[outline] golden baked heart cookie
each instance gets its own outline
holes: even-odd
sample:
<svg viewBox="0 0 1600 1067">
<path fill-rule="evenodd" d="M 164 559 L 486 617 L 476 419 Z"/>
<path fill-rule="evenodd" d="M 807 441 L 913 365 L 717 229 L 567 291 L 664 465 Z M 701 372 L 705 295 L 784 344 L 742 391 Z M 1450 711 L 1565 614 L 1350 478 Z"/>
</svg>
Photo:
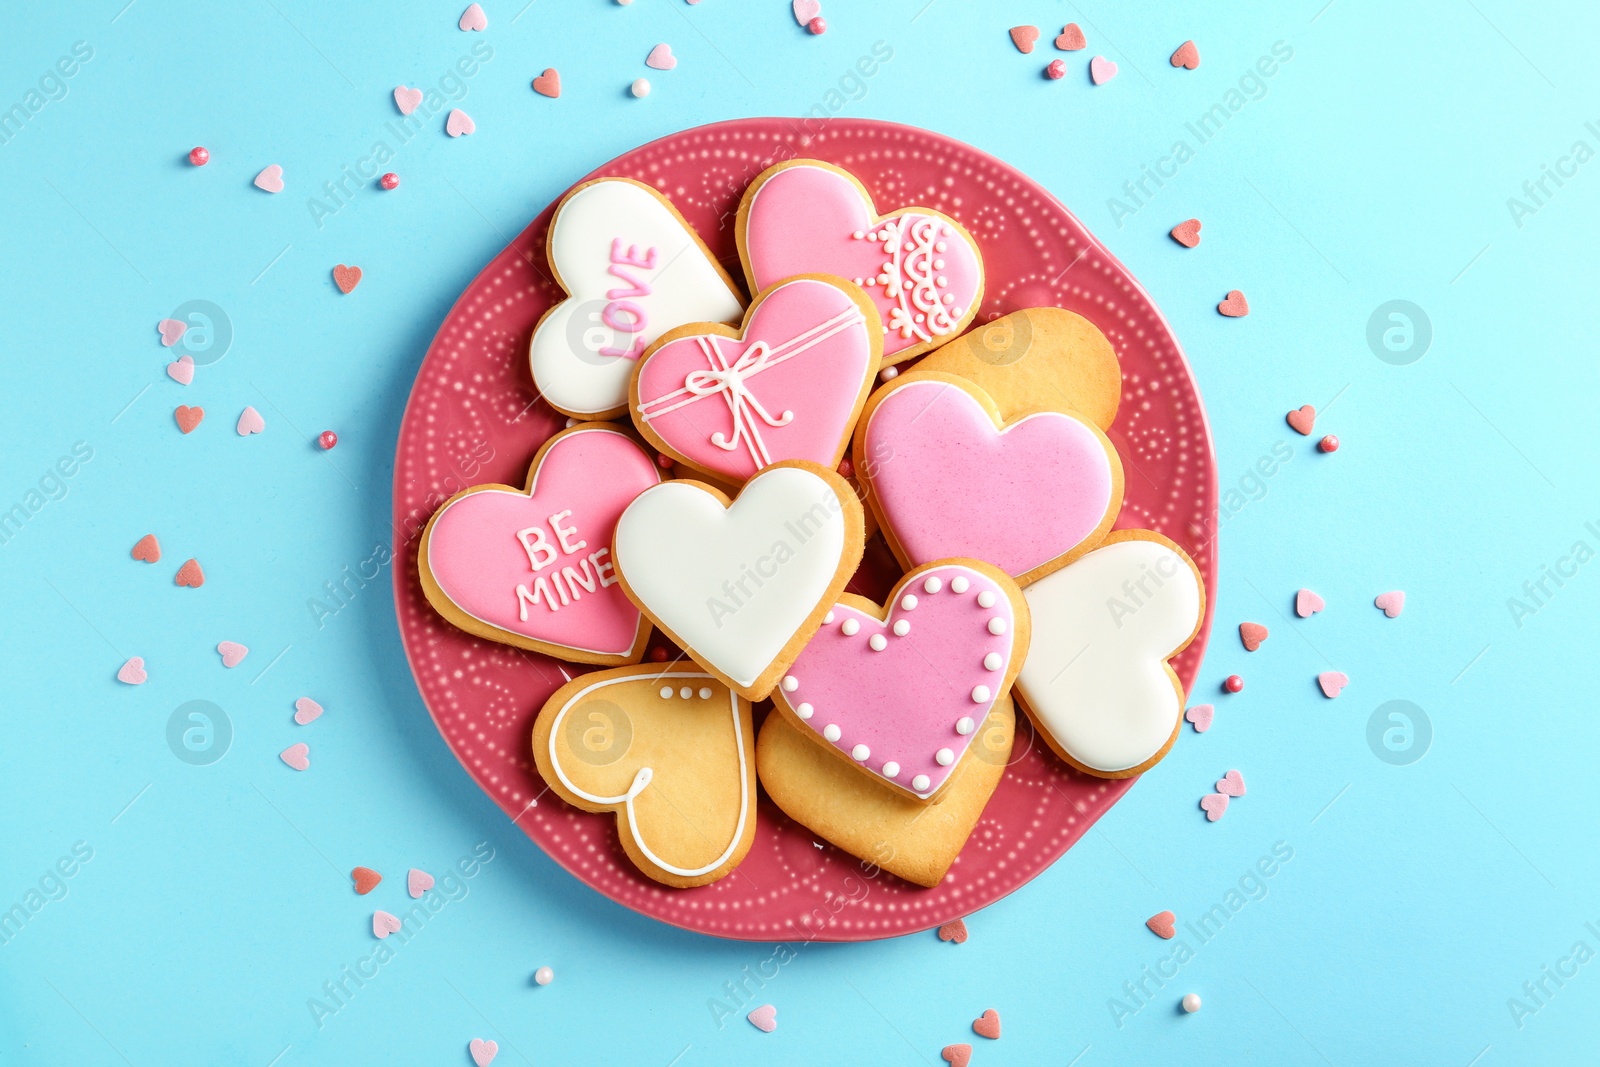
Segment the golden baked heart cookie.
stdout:
<svg viewBox="0 0 1600 1067">
<path fill-rule="evenodd" d="M 1011 698 L 1007 695 L 994 704 L 969 747 L 969 758 L 962 760 L 938 796 L 926 802 L 900 792 L 842 760 L 807 735 L 803 728 L 783 714 L 770 714 L 762 727 L 756 750 L 756 763 L 762 785 L 782 811 L 829 842 L 906 880 L 930 888 L 938 886 L 967 841 L 1004 772 L 1012 747 L 1016 716 Z"/>
<path fill-rule="evenodd" d="M 737 866 L 753 843 L 756 825 L 755 744 L 750 705 L 713 676 L 690 662 L 667 665 L 633 665 L 584 675 L 559 688 L 544 705 L 535 724 L 532 741 L 536 766 L 551 789 L 571 804 L 588 811 L 616 813 L 621 842 L 627 855 L 648 877 L 669 885 L 686 888 L 716 881 Z"/>
</svg>

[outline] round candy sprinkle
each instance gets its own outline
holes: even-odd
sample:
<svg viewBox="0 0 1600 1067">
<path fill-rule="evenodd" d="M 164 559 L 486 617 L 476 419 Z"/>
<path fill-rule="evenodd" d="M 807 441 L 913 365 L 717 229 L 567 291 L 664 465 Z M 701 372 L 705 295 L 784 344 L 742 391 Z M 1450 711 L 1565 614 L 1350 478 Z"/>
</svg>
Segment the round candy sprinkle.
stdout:
<svg viewBox="0 0 1600 1067">
<path fill-rule="evenodd" d="M 854 472 L 853 464 L 849 457 L 844 457 L 840 462 L 836 471 L 843 477 L 848 478 L 852 476 Z"/>
<path fill-rule="evenodd" d="M 379 183 L 382 188 L 386 190 L 392 190 L 398 187 L 400 183 L 399 176 L 393 172 L 387 172 L 380 177 Z"/>
<path fill-rule="evenodd" d="M 648 95 L 651 90 L 650 82 L 644 78 L 637 78 L 631 85 L 630 90 L 633 96 L 637 98 L 642 98 Z"/>
<path fill-rule="evenodd" d="M 658 453 L 657 460 L 658 466 L 664 470 L 671 469 L 674 464 L 673 458 L 663 453 Z"/>
<path fill-rule="evenodd" d="M 807 24 L 807 29 L 814 35 L 820 35 L 826 32 L 827 26 L 825 19 L 820 16 L 811 19 Z"/>
<path fill-rule="evenodd" d="M 535 971 L 534 978 L 535 983 L 541 986 L 549 985 L 553 978 L 553 970 L 548 966 L 542 966 Z"/>
<path fill-rule="evenodd" d="M 338 440 L 336 433 L 331 430 L 324 430 L 318 437 L 318 444 L 324 450 L 330 450 L 337 444 Z"/>
<path fill-rule="evenodd" d="M 1338 437 L 1334 435 L 1327 435 L 1320 440 L 1318 446 L 1321 451 L 1325 453 L 1332 453 L 1338 450 L 1340 443 Z"/>
<path fill-rule="evenodd" d="M 665 648 L 658 647 L 651 650 L 650 657 L 653 662 L 664 662 L 668 659 L 668 654 Z"/>
<path fill-rule="evenodd" d="M 1181 1003 L 1183 1010 L 1187 1013 L 1194 1013 L 1201 1009 L 1202 1002 L 1199 995 L 1191 992 L 1183 997 Z"/>
<path fill-rule="evenodd" d="M 1241 676 L 1235 674 L 1227 677 L 1222 687 L 1228 692 L 1233 693 L 1239 693 L 1244 687 L 1244 681 Z"/>
<path fill-rule="evenodd" d="M 1046 77 L 1052 80 L 1060 80 L 1066 75 L 1066 65 L 1063 60 L 1057 59 L 1051 62 L 1047 67 L 1045 71 Z"/>
<path fill-rule="evenodd" d="M 209 161 L 209 152 L 204 146 L 197 146 L 192 149 L 188 155 L 189 162 L 193 165 L 198 167 L 206 165 Z"/>
<path fill-rule="evenodd" d="M 883 369 L 879 375 L 881 381 L 888 382 L 899 376 L 900 371 L 896 367 L 891 366 Z"/>
</svg>

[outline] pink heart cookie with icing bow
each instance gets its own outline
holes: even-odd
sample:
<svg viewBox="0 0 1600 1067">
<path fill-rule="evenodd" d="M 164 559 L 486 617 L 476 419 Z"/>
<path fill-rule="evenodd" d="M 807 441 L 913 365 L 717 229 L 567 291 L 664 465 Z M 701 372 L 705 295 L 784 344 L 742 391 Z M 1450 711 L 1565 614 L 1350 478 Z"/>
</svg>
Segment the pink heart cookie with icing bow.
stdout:
<svg viewBox="0 0 1600 1067">
<path fill-rule="evenodd" d="M 772 693 L 775 704 L 801 724 L 808 733 L 896 789 L 926 800 L 938 792 L 954 771 L 995 702 L 1006 693 L 1026 653 L 1031 632 L 1028 609 L 1016 584 L 994 567 L 975 561 L 947 561 L 919 567 L 898 582 L 885 610 L 866 598 L 845 594 Z"/>
<path fill-rule="evenodd" d="M 503 485 L 474 486 L 449 499 L 429 521 L 418 552 L 423 590 L 433 607 L 458 627 L 478 636 L 582 663 L 617 665 L 638 662 L 651 626 L 621 591 L 609 552 L 616 521 L 633 498 L 661 480 L 656 463 L 634 440 L 612 425 L 591 423 L 576 426 L 551 438 L 533 460 L 526 490 Z"/>
<path fill-rule="evenodd" d="M 630 388 L 630 411 L 642 434 L 657 448 L 690 467 L 737 483 L 782 460 L 803 459 L 834 469 L 845 453 L 851 433 L 879 367 L 882 340 L 876 310 L 861 290 L 841 279 L 818 276 L 791 279 L 762 294 L 749 310 L 739 331 L 716 324 L 694 324 L 665 333 L 639 363 Z"/>
<path fill-rule="evenodd" d="M 855 432 L 854 467 L 868 488 L 870 502 L 898 559 L 908 568 L 935 559 L 955 557 L 982 559 L 998 566 L 1024 586 L 1064 566 L 1095 547 L 1108 532 L 1123 502 L 1123 472 L 1114 447 L 1096 426 L 1075 414 L 1041 409 L 1003 425 L 993 399 L 970 383 L 942 372 L 914 372 L 873 394 Z"/>
<path fill-rule="evenodd" d="M 738 218 L 738 241 L 742 262 L 752 291 L 761 291 L 788 277 L 819 272 L 839 275 L 863 287 L 882 319 L 884 361 L 891 364 L 910 359 L 955 338 L 972 320 L 981 301 L 984 285 L 981 255 L 973 236 L 953 219 L 926 207 L 903 207 L 880 217 L 866 188 L 844 170 L 815 160 L 790 160 L 767 170 L 752 183 L 741 203 Z"/>
</svg>

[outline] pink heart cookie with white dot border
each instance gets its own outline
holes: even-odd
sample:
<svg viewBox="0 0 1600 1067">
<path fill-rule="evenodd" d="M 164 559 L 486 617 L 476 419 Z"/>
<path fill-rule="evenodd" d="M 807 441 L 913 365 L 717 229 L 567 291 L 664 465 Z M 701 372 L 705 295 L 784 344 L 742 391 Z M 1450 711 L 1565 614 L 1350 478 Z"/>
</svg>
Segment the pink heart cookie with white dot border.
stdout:
<svg viewBox="0 0 1600 1067">
<path fill-rule="evenodd" d="M 936 794 L 953 773 L 994 704 L 1007 692 L 1026 654 L 1031 633 L 1030 616 L 1020 588 L 999 569 L 974 560 L 946 560 L 918 567 L 899 581 L 885 608 L 851 593 L 842 597 L 773 691 L 774 704 L 803 726 L 807 733 L 894 788 L 924 800 Z"/>
<path fill-rule="evenodd" d="M 870 192 L 849 173 L 833 165 L 802 158 L 778 164 L 759 175 L 745 193 L 739 208 L 736 234 L 741 260 L 752 291 L 760 291 L 795 275 L 818 273 L 835 274 L 862 286 L 877 307 L 883 333 L 884 362 L 892 364 L 910 359 L 957 337 L 974 318 L 982 298 L 984 283 L 981 252 L 973 236 L 955 220 L 929 207 L 903 207 L 879 216 Z"/>
</svg>

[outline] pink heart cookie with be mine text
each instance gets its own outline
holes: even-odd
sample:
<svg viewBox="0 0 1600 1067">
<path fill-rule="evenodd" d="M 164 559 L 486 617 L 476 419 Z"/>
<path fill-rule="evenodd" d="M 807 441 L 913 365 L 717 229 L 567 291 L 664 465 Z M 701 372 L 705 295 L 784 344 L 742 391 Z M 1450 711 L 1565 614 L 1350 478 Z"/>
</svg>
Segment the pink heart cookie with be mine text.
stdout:
<svg viewBox="0 0 1600 1067">
<path fill-rule="evenodd" d="M 907 207 L 879 217 L 870 196 L 847 172 L 823 163 L 806 159 L 779 165 L 756 180 L 741 206 L 741 255 L 754 292 L 796 275 L 812 273 L 836 274 L 863 287 L 877 308 L 884 334 L 884 361 L 892 363 L 911 358 L 957 335 L 972 319 L 983 292 L 982 258 L 972 236 L 953 220 L 923 208 Z"/>
<path fill-rule="evenodd" d="M 794 459 L 809 460 L 829 468 L 837 467 L 879 364 L 875 310 L 860 295 L 820 278 L 797 278 L 766 291 L 747 312 L 741 332 L 709 325 L 674 329 L 643 358 L 633 380 L 630 401 L 634 419 L 651 442 L 680 461 L 717 476 L 740 483 L 773 463 Z"/>
<path fill-rule="evenodd" d="M 527 490 L 501 485 L 476 486 L 452 497 L 430 520 L 419 555 L 424 590 L 431 604 L 454 624 L 479 636 L 585 663 L 619 664 L 636 661 L 650 627 L 622 592 L 609 550 L 617 518 L 636 496 L 660 480 L 655 460 L 620 430 L 601 424 L 584 424 L 553 437 L 534 459 Z"/>
<path fill-rule="evenodd" d="M 1001 427 L 991 398 L 948 374 L 926 373 L 874 394 L 856 434 L 854 466 L 870 484 L 870 499 L 897 554 L 908 567 L 944 557 L 974 558 L 992 563 L 1025 584 L 1060 568 L 1101 541 L 1119 510 L 1123 493 L 1122 467 L 1113 448 L 1096 427 L 1077 416 L 1055 411 L 1036 412 Z"/>
<path fill-rule="evenodd" d="M 836 605 L 773 692 L 774 700 L 820 739 L 891 786 L 925 799 L 936 793 L 954 771 L 995 702 L 1007 691 L 1017 650 L 1026 651 L 1027 614 L 1019 622 L 1012 596 L 1020 593 L 1010 581 L 973 565 L 937 564 L 910 572 L 894 589 L 885 618 L 871 601 L 848 595 Z"/>
</svg>

